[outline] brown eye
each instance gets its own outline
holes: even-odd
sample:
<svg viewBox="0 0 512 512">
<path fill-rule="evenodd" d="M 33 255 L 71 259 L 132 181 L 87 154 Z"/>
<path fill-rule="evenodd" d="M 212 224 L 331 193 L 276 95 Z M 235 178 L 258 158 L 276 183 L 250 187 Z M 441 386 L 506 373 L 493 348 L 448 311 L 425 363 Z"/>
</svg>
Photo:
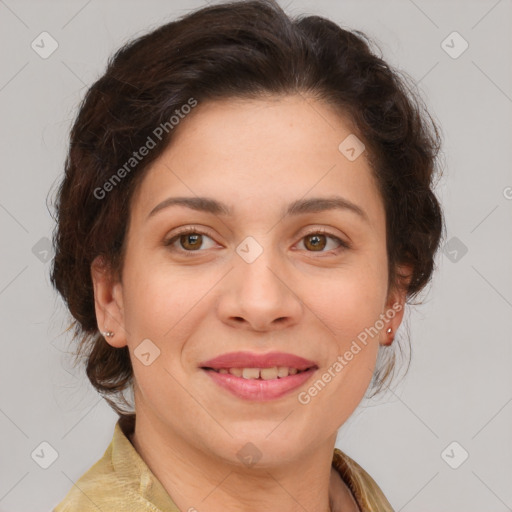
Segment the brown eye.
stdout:
<svg viewBox="0 0 512 512">
<path fill-rule="evenodd" d="M 346 249 L 350 248 L 348 243 L 335 236 L 321 230 L 319 231 L 311 232 L 302 238 L 304 246 L 308 252 L 328 253 L 332 251 L 336 251 L 339 249 Z M 329 246 L 329 241 L 335 242 L 334 246 Z"/>
<path fill-rule="evenodd" d="M 198 234 L 184 234 L 179 237 L 181 247 L 186 250 L 196 250 L 201 247 L 202 243 L 202 236 L 204 235 Z"/>
<path fill-rule="evenodd" d="M 327 243 L 326 240 L 327 236 L 320 234 L 313 234 L 307 235 L 304 239 L 306 240 L 305 245 L 308 249 L 310 248 L 314 251 L 319 251 L 323 250 Z"/>
<path fill-rule="evenodd" d="M 184 254 L 194 252 L 202 252 L 206 249 L 216 246 L 211 237 L 195 228 L 188 228 L 183 230 L 163 243 L 172 251 Z"/>
</svg>

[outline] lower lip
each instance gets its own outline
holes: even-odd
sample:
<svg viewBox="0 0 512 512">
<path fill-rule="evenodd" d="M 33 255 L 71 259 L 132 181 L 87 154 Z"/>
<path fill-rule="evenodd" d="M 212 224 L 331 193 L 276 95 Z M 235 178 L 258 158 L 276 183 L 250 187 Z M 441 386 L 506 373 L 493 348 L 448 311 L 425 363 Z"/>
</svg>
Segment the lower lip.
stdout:
<svg viewBox="0 0 512 512">
<path fill-rule="evenodd" d="M 279 398 L 296 389 L 305 383 L 313 374 L 317 368 L 311 368 L 311 369 L 292 375 L 286 377 L 267 380 L 257 379 L 246 379 L 229 374 L 222 374 L 212 370 L 204 370 L 213 380 L 217 384 L 221 387 L 229 391 L 234 395 L 245 400 L 258 401 L 266 401 Z"/>
</svg>

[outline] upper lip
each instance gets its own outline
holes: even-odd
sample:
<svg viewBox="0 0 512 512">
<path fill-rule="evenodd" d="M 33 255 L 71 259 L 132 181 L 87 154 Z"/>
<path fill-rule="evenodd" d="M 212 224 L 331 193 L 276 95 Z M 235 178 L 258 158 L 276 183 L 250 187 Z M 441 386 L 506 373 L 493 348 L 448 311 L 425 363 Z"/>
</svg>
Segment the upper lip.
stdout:
<svg viewBox="0 0 512 512">
<path fill-rule="evenodd" d="M 316 363 L 296 355 L 288 353 L 278 352 L 272 352 L 261 354 L 243 351 L 223 354 L 212 359 L 202 362 L 199 366 L 203 368 L 211 368 L 215 369 L 228 368 L 260 368 L 283 367 L 295 368 L 298 370 L 305 370 L 312 367 L 317 367 Z"/>
</svg>

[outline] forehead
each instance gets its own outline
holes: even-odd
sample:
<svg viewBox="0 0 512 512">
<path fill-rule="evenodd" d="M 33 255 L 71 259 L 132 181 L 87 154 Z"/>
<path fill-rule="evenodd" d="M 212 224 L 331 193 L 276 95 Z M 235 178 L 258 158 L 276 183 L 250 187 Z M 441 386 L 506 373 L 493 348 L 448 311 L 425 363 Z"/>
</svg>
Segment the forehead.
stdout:
<svg viewBox="0 0 512 512">
<path fill-rule="evenodd" d="M 234 99 L 201 103 L 181 121 L 170 144 L 148 171 L 138 190 L 133 206 L 135 215 L 147 215 L 160 202 L 171 196 L 190 196 L 213 197 L 228 205 L 235 215 L 260 215 L 263 208 L 282 212 L 283 205 L 310 196 L 341 195 L 353 203 L 360 202 L 375 216 L 384 213 L 374 178 L 364 152 L 352 162 L 340 149 L 340 143 L 355 135 L 351 122 L 324 103 L 301 95 L 258 99 Z"/>
</svg>

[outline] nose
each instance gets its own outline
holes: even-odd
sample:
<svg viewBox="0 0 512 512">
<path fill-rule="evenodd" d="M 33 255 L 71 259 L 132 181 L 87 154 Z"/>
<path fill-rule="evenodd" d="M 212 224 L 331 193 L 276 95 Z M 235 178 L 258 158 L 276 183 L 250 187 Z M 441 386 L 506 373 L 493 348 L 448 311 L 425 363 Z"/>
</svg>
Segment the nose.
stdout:
<svg viewBox="0 0 512 512">
<path fill-rule="evenodd" d="M 248 263 L 240 259 L 235 264 L 235 268 L 229 273 L 225 282 L 218 308 L 218 312 L 223 322 L 235 327 L 261 332 L 277 330 L 292 326 L 298 323 L 303 313 L 303 303 L 294 289 L 289 274 L 283 270 L 283 265 L 277 265 L 275 259 L 266 256 L 264 251 L 254 262 Z"/>
</svg>

